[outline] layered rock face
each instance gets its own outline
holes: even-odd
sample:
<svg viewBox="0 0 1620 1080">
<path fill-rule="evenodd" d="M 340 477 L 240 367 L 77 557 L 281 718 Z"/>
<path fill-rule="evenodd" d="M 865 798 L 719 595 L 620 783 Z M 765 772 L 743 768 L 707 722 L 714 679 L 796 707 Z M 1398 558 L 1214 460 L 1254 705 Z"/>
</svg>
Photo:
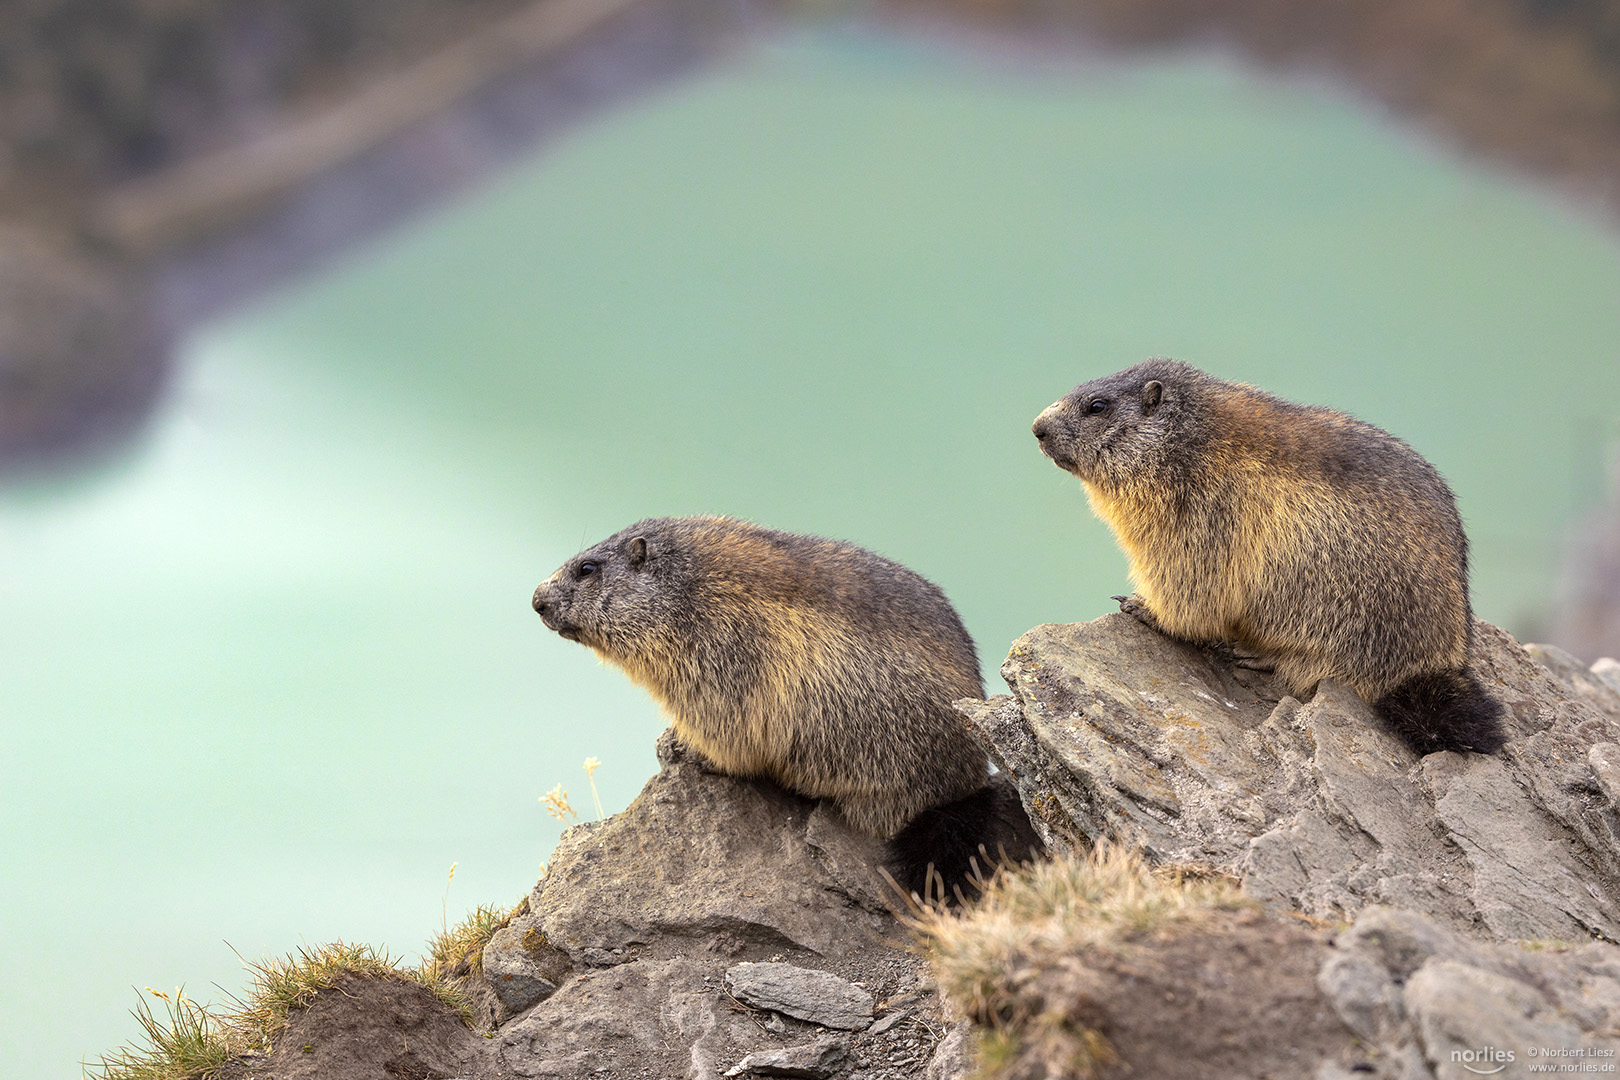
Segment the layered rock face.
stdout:
<svg viewBox="0 0 1620 1080">
<path fill-rule="evenodd" d="M 1605 659 L 1588 668 L 1556 648 L 1523 645 L 1490 624 L 1478 623 L 1471 661 L 1483 684 L 1504 704 L 1510 743 L 1499 755 L 1412 754 L 1354 693 L 1329 681 L 1303 704 L 1262 674 L 1236 668 L 1219 654 L 1172 641 L 1123 614 L 1083 624 L 1038 626 L 1015 643 L 1002 670 L 1012 694 L 958 704 L 1001 767 L 1013 777 L 1037 827 L 1054 850 L 1080 852 L 1102 836 L 1138 843 L 1158 863 L 1199 864 L 1231 873 L 1278 918 L 1304 914 L 1319 929 L 1273 940 L 1273 968 L 1316 970 L 1316 990 L 1338 1020 L 1302 1046 L 1288 1072 L 1296 1076 L 1417 1078 L 1523 1074 L 1548 1063 L 1601 1072 L 1618 1060 L 1620 1024 L 1620 813 L 1620 664 Z M 1268 987 L 1249 978 L 1257 929 L 1237 925 L 1179 937 L 1143 940 L 1123 982 L 1117 956 L 1080 954 L 1032 959 L 1024 980 L 1048 986 L 1046 1005 L 1110 1037 L 1117 1059 L 1100 1075 L 1198 1076 L 1185 1053 L 1214 1027 L 1242 1025 L 1244 999 L 1261 998 Z M 1185 986 L 1152 1011 L 1128 988 L 1158 969 L 1183 972 Z M 1230 1075 L 1273 1076 L 1276 1063 L 1260 1047 L 1224 1062 Z M 1100 985 L 1117 992 L 1064 998 L 1065 988 Z M 1221 1047 L 1241 1046 L 1235 1030 Z"/>
<path fill-rule="evenodd" d="M 1122 614 L 1085 624 L 1040 626 L 1016 641 L 1002 670 L 1012 694 L 960 705 L 1001 767 L 1012 775 L 1043 837 L 1059 851 L 1107 834 L 1140 843 L 1156 861 L 1207 863 L 1234 872 L 1252 896 L 1314 917 L 1345 921 L 1374 903 L 1421 911 L 1469 937 L 1492 939 L 1620 940 L 1620 813 L 1620 666 L 1602 660 L 1590 670 L 1556 648 L 1521 645 L 1491 624 L 1477 623 L 1472 662 L 1481 682 L 1504 703 L 1510 742 L 1499 755 L 1411 754 L 1352 691 L 1326 680 L 1308 703 L 1298 702 L 1264 676 L 1232 667 L 1217 654 L 1172 641 Z"/>
</svg>

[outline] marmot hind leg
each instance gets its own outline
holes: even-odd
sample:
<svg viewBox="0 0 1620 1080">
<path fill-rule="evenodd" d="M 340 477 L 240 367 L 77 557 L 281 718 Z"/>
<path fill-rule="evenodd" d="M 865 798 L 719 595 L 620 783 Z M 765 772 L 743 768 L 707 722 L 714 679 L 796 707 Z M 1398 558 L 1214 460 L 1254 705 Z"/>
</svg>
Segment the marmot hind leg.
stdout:
<svg viewBox="0 0 1620 1080">
<path fill-rule="evenodd" d="M 847 824 L 857 831 L 879 838 L 891 837 L 904 827 L 914 812 L 918 801 L 914 796 L 909 800 L 910 806 L 898 806 L 899 792 L 892 790 L 866 795 L 851 795 L 834 796 L 832 800 Z"/>
<path fill-rule="evenodd" d="M 1277 664 L 1275 658 L 1233 642 L 1217 642 L 1206 646 L 1207 651 L 1213 654 L 1220 660 L 1237 668 L 1269 674 L 1275 672 Z"/>
</svg>

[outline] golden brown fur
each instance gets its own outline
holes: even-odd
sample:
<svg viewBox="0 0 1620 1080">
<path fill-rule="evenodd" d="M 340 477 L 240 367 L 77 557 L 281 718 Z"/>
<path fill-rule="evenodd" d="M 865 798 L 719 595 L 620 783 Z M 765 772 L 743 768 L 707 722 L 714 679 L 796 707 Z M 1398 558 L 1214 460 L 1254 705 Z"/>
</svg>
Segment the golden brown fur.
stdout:
<svg viewBox="0 0 1620 1080">
<path fill-rule="evenodd" d="M 1041 414 L 1034 427 L 1045 453 L 1081 479 L 1094 510 L 1110 527 L 1128 558 L 1137 596 L 1124 606 L 1171 636 L 1195 642 L 1227 642 L 1270 663 L 1294 694 L 1309 694 L 1323 677 L 1339 678 L 1376 706 L 1415 749 L 1495 749 L 1495 708 L 1465 673 L 1472 623 L 1467 586 L 1466 538 L 1450 490 L 1432 466 L 1394 436 L 1339 412 L 1289 403 L 1246 385 L 1226 382 L 1174 361 L 1154 360 L 1081 386 Z"/>
<path fill-rule="evenodd" d="M 988 762 L 949 703 L 984 694 L 974 646 L 942 592 L 912 571 L 850 544 L 782 533 L 732 519 L 699 517 L 642 521 L 573 558 L 536 591 L 534 605 L 550 627 L 589 646 L 625 672 L 662 704 L 681 740 L 727 775 L 767 777 L 807 796 L 832 800 L 853 826 L 878 837 L 890 838 L 922 811 L 970 795 L 986 783 Z"/>
</svg>

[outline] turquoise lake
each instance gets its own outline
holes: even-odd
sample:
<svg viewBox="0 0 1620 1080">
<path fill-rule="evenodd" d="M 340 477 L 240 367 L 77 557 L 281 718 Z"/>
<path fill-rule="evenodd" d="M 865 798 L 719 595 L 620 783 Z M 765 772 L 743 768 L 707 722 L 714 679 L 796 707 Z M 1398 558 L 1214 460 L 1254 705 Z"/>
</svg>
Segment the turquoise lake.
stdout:
<svg viewBox="0 0 1620 1080">
<path fill-rule="evenodd" d="M 1263 78 L 1207 54 L 1043 65 L 1032 73 L 949 47 L 871 32 L 806 33 L 757 48 L 576 130 L 491 184 L 185 340 L 173 392 L 143 438 L 115 463 L 0 490 L 0 754 L 10 767 L 1 828 L 0 1073 L 59 1080 L 136 1033 L 128 1011 L 143 986 L 214 1000 L 244 985 L 239 959 L 342 938 L 414 955 L 438 927 L 480 902 L 513 903 L 532 885 L 560 830 L 537 799 L 559 783 L 589 817 L 588 756 L 607 812 L 623 808 L 653 771 L 658 712 L 622 675 L 545 630 L 528 606 L 533 586 L 573 552 L 642 516 L 711 511 L 853 540 L 909 564 L 946 588 L 978 641 L 990 684 L 1011 640 L 1033 624 L 1096 617 L 1127 587 L 1123 560 L 1074 481 L 1041 458 L 1028 427 L 1035 414 L 1078 382 L 1163 353 L 1300 400 L 1339 406 L 1404 437 L 1448 476 L 1472 533 L 1478 613 L 1527 634 L 1554 602 L 1565 527 L 1599 492 L 1601 456 L 1620 432 L 1620 246 L 1607 226 L 1527 182 L 1430 144 L 1349 97 Z"/>
</svg>

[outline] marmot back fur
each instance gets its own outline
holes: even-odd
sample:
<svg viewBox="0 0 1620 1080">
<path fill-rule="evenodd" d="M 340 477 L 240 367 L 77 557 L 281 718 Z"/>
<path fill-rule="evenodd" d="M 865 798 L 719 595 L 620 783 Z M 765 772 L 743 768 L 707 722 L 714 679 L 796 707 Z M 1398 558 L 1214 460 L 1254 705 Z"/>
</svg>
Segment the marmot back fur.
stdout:
<svg viewBox="0 0 1620 1080">
<path fill-rule="evenodd" d="M 1081 386 L 1040 414 L 1033 429 L 1045 454 L 1082 480 L 1093 510 L 1108 524 L 1127 555 L 1137 595 L 1122 606 L 1172 637 L 1203 643 L 1228 642 L 1271 664 L 1294 694 L 1309 694 L 1321 678 L 1332 677 L 1352 686 L 1420 754 L 1442 749 L 1492 752 L 1502 744 L 1498 707 L 1467 670 L 1472 623 L 1467 580 L 1467 541 L 1451 490 L 1432 465 L 1395 436 L 1338 411 L 1288 402 L 1247 385 L 1223 381 L 1183 363 L 1156 358 Z"/>
</svg>

